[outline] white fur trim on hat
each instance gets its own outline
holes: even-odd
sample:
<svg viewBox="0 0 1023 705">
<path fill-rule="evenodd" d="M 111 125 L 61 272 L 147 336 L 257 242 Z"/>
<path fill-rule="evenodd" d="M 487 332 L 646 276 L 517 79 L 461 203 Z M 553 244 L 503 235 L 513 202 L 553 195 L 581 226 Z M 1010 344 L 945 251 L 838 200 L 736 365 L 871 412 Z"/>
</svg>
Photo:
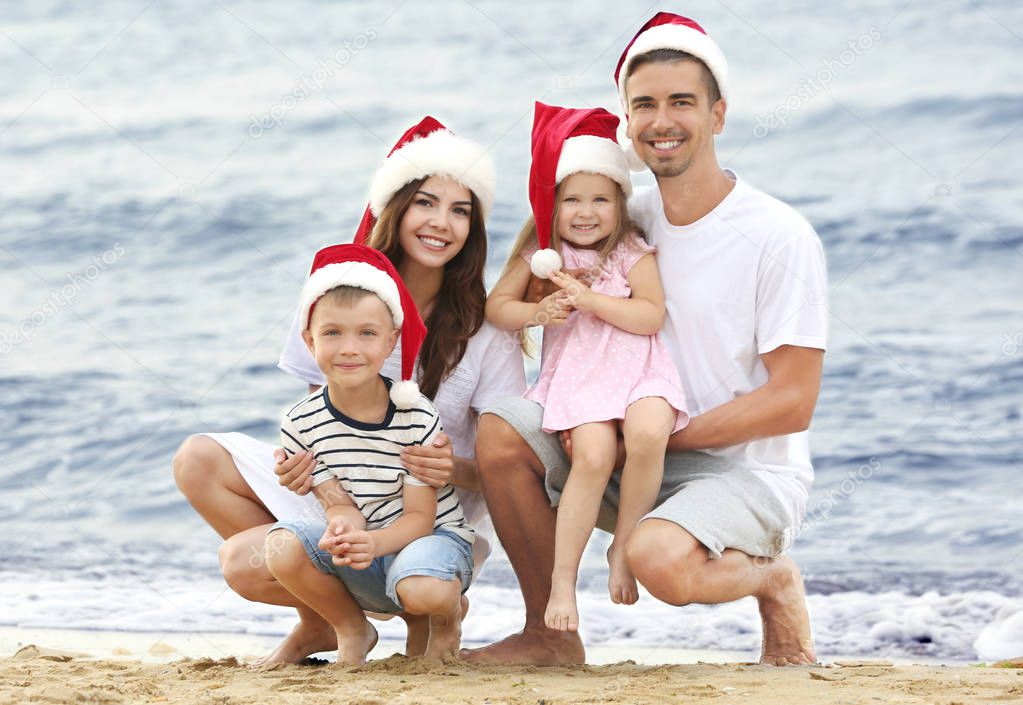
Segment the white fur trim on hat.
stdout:
<svg viewBox="0 0 1023 705">
<path fill-rule="evenodd" d="M 309 325 L 310 311 L 314 303 L 328 291 L 338 286 L 352 286 L 369 291 L 377 295 L 389 308 L 396 328 L 401 328 L 404 318 L 398 287 L 390 275 L 366 262 L 351 261 L 328 264 L 312 273 L 303 287 L 301 300 L 302 312 L 302 330 L 307 329 Z"/>
<path fill-rule="evenodd" d="M 632 186 L 625 155 L 621 147 L 614 140 L 590 135 L 582 135 L 567 139 L 563 144 L 556 171 L 556 183 L 560 183 L 571 174 L 582 172 L 601 174 L 620 184 L 627 198 L 632 195 Z"/>
<path fill-rule="evenodd" d="M 375 217 L 379 217 L 384 208 L 396 192 L 411 181 L 434 175 L 447 176 L 459 182 L 475 194 L 486 217 L 493 203 L 494 195 L 495 172 L 492 160 L 480 145 L 446 130 L 436 130 L 428 135 L 414 139 L 389 156 L 374 174 L 369 195 L 370 208 Z"/>
<path fill-rule="evenodd" d="M 719 46 L 710 36 L 688 26 L 676 24 L 665 24 L 650 28 L 638 37 L 629 49 L 619 75 L 618 86 L 624 113 L 629 114 L 626 92 L 626 82 L 631 62 L 637 56 L 658 49 L 674 49 L 684 51 L 700 59 L 705 63 L 717 82 L 721 96 L 727 100 L 729 91 L 728 66 L 724 55 Z"/>
<path fill-rule="evenodd" d="M 538 250 L 531 256 L 530 263 L 530 267 L 533 274 L 542 279 L 549 279 L 551 274 L 562 268 L 562 260 L 558 252 L 555 250 L 547 248 Z"/>
<path fill-rule="evenodd" d="M 391 400 L 398 408 L 411 408 L 418 402 L 421 397 L 420 390 L 416 382 L 408 380 L 392 382 L 389 394 Z"/>
</svg>

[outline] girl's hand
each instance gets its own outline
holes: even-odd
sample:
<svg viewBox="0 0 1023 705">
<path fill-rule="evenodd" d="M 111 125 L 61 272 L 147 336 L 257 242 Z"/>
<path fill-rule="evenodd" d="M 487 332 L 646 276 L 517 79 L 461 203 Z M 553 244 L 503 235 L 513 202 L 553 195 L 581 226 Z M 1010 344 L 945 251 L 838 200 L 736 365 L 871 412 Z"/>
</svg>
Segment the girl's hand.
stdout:
<svg viewBox="0 0 1023 705">
<path fill-rule="evenodd" d="M 406 447 L 401 453 L 401 462 L 413 477 L 436 489 L 442 488 L 449 483 L 454 469 L 454 456 L 450 438 L 442 431 L 434 440 L 431 445 Z"/>
<path fill-rule="evenodd" d="M 564 324 L 573 309 L 563 291 L 558 290 L 538 301 L 532 320 L 532 325 L 539 325 L 543 327 L 556 327 Z"/>
<path fill-rule="evenodd" d="M 288 458 L 284 448 L 279 448 L 274 451 L 274 456 L 276 463 L 274 470 L 278 477 L 279 484 L 286 487 L 300 495 L 308 494 L 312 487 L 312 473 L 316 465 L 316 461 L 311 451 L 296 454 Z"/>
<path fill-rule="evenodd" d="M 561 290 L 569 304 L 577 310 L 589 310 L 592 306 L 595 295 L 586 283 L 582 282 L 570 273 L 563 271 L 558 271 L 551 274 L 551 279 Z"/>
</svg>

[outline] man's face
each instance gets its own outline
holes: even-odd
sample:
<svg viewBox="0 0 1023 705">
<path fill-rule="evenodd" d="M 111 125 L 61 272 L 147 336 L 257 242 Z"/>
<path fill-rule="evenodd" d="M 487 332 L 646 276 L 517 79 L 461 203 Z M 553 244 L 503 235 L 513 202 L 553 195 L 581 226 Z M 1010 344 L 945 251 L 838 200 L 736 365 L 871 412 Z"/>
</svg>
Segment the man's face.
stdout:
<svg viewBox="0 0 1023 705">
<path fill-rule="evenodd" d="M 627 80 L 626 89 L 629 102 L 628 131 L 637 153 L 658 177 L 672 177 L 682 175 L 694 165 L 714 156 L 713 136 L 720 133 L 724 126 L 725 101 L 721 99 L 711 106 L 708 87 L 703 77 L 703 66 L 695 61 L 685 60 L 671 63 L 647 63 L 637 68 Z"/>
</svg>

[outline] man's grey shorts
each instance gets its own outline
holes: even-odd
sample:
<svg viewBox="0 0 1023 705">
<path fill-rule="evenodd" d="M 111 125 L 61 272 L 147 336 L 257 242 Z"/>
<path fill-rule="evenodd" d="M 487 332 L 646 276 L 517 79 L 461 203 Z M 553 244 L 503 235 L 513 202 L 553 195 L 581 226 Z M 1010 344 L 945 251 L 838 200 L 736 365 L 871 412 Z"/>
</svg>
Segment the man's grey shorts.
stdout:
<svg viewBox="0 0 1023 705">
<path fill-rule="evenodd" d="M 725 548 L 733 548 L 752 556 L 774 557 L 786 548 L 791 531 L 788 517 L 781 503 L 766 484 L 749 470 L 726 459 L 698 452 L 669 453 L 665 460 L 664 477 L 655 508 L 642 519 L 661 519 L 675 523 L 690 533 L 707 548 L 712 558 L 719 558 Z M 547 492 L 552 506 L 557 507 L 571 464 L 556 434 L 544 433 L 541 428 L 543 410 L 539 404 L 519 397 L 509 397 L 480 412 L 494 414 L 509 423 L 529 445 L 545 467 Z M 613 533 L 617 515 L 620 473 L 616 473 L 610 478 L 598 515 L 597 528 Z"/>
</svg>

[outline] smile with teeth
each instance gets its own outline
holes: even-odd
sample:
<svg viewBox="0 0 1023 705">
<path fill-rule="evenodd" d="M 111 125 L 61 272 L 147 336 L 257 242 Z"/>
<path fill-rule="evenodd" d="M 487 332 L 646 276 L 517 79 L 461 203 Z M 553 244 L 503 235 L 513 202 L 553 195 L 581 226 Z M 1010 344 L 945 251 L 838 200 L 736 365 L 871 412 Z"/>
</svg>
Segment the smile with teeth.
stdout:
<svg viewBox="0 0 1023 705">
<path fill-rule="evenodd" d="M 418 239 L 427 246 L 433 248 L 442 249 L 449 245 L 450 243 L 440 239 L 422 235 L 417 235 Z"/>
<path fill-rule="evenodd" d="M 674 140 L 651 141 L 651 143 L 656 150 L 663 151 L 671 151 L 681 146 L 683 140 L 678 139 Z"/>
<path fill-rule="evenodd" d="M 572 226 L 573 229 L 578 230 L 585 232 L 591 232 L 597 228 L 597 224 L 580 225 L 577 224 Z"/>
</svg>

